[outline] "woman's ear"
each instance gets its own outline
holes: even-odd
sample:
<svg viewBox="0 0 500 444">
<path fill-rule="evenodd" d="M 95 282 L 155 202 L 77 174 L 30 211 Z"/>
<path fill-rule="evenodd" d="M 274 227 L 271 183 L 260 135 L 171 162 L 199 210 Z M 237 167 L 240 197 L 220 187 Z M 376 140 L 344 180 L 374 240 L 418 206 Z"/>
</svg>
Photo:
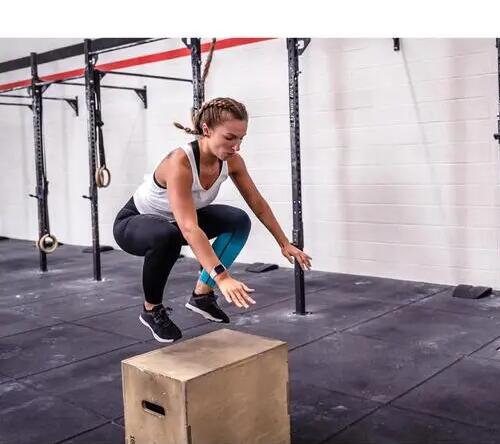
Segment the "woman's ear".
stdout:
<svg viewBox="0 0 500 444">
<path fill-rule="evenodd" d="M 210 134 L 208 126 L 207 127 L 206 123 L 203 123 L 202 126 L 202 130 L 203 136 L 208 137 L 210 137 Z"/>
</svg>

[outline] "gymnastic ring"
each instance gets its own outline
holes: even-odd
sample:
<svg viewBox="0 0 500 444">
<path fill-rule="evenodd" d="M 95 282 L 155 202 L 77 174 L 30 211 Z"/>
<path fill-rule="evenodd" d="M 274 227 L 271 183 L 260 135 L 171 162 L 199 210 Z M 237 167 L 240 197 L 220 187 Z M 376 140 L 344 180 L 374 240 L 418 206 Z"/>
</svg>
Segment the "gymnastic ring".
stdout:
<svg viewBox="0 0 500 444">
<path fill-rule="evenodd" d="M 44 234 L 37 242 L 37 247 L 43 252 L 47 254 L 49 254 L 55 251 L 59 245 L 57 240 L 55 236 L 50 234 Z"/>
<path fill-rule="evenodd" d="M 96 170 L 95 177 L 97 187 L 101 188 L 105 188 L 109 186 L 111 179 L 111 173 L 104 165 Z"/>
</svg>

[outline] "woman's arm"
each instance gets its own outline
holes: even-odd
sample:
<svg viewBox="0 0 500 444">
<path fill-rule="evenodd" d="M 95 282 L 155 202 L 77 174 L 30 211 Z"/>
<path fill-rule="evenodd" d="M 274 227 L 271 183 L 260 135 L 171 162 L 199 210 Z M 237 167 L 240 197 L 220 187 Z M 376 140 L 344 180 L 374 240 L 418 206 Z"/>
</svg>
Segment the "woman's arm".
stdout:
<svg viewBox="0 0 500 444">
<path fill-rule="evenodd" d="M 176 150 L 158 167 L 155 174 L 157 178 L 166 184 L 169 201 L 178 226 L 201 266 L 210 273 L 213 268 L 220 263 L 220 259 L 216 255 L 204 231 L 199 227 L 196 210 L 192 197 L 192 184 L 193 178 L 188 159 L 182 150 Z M 215 281 L 228 302 L 233 302 L 239 307 L 249 308 L 248 302 L 255 305 L 255 301 L 247 294 L 254 290 L 234 279 L 226 272 L 215 276 Z"/>
<path fill-rule="evenodd" d="M 276 240 L 278 244 L 282 247 L 290 242 L 282 230 L 269 205 L 258 190 L 248 172 L 243 159 L 238 153 L 229 162 L 229 173 L 232 180 L 242 196 L 258 219 L 263 223 Z"/>
<path fill-rule="evenodd" d="M 284 256 L 293 264 L 292 257 L 298 260 L 301 266 L 305 269 L 309 269 L 311 266 L 310 261 L 311 257 L 304 253 L 290 242 L 280 226 L 269 205 L 258 190 L 249 174 L 243 159 L 238 153 L 229 162 L 229 172 L 230 176 L 238 190 L 253 212 L 273 236 L 280 247 Z"/>
<path fill-rule="evenodd" d="M 189 164 L 184 152 L 181 150 L 176 150 L 168 157 L 164 161 L 156 170 L 156 175 L 157 179 L 166 184 L 168 198 L 176 221 L 182 233 L 202 267 L 209 272 L 221 262 L 215 253 L 206 235 L 198 225 L 197 215 L 191 192 L 193 178 Z"/>
</svg>

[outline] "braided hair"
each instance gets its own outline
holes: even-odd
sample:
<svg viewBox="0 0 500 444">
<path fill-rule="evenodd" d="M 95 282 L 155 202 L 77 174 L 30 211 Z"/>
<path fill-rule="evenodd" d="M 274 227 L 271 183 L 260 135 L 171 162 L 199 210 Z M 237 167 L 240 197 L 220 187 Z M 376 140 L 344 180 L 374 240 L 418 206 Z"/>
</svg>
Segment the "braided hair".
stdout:
<svg viewBox="0 0 500 444">
<path fill-rule="evenodd" d="M 208 128 L 213 128 L 225 121 L 232 119 L 248 121 L 248 115 L 245 106 L 241 103 L 231 98 L 225 97 L 218 97 L 204 103 L 203 104 L 200 109 L 192 117 L 193 125 L 192 129 L 184 126 L 176 122 L 173 125 L 191 135 L 202 136 L 203 132 L 202 125 L 206 124 Z"/>
</svg>

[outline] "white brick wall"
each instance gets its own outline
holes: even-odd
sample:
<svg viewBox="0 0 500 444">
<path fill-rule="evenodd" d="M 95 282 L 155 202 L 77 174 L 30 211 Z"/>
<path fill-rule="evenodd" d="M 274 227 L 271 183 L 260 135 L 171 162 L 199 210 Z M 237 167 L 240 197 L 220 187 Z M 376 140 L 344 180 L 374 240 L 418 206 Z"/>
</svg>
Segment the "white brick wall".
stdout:
<svg viewBox="0 0 500 444">
<path fill-rule="evenodd" d="M 313 257 L 315 269 L 453 284 L 462 283 L 500 287 L 499 234 L 500 214 L 498 144 L 491 138 L 496 129 L 498 88 L 495 41 L 491 39 L 403 39 L 401 52 L 393 52 L 391 39 L 314 39 L 301 58 L 300 94 L 302 142 L 303 206 L 306 249 Z M 229 95 L 246 103 L 251 116 L 248 136 L 241 150 L 252 176 L 288 235 L 292 229 L 287 60 L 285 40 L 274 40 L 217 51 L 206 87 L 206 97 Z M 189 139 L 171 125 L 173 119 L 187 124 L 193 91 L 188 84 L 108 76 L 103 83 L 148 86 L 149 110 L 145 110 L 132 92 L 103 91 L 104 126 L 107 160 L 113 175 L 111 188 L 99 192 L 101 243 L 115 245 L 111 230 L 114 216 L 146 174 L 168 151 Z M 50 187 L 49 203 L 52 230 L 63 242 L 81 244 L 91 243 L 89 203 L 80 197 L 88 191 L 88 171 L 85 106 L 82 88 L 55 86 L 46 94 L 80 96 L 81 115 L 77 119 L 63 103 L 45 102 L 45 136 Z M 0 234 L 17 238 L 35 239 L 37 235 L 36 202 L 28 197 L 35 185 L 31 117 L 28 109 L 0 107 L 1 205 Z M 252 215 L 253 228 L 247 245 L 238 259 L 242 261 L 268 261 L 288 265 L 266 229 Z M 126 69 L 154 74 L 190 77 L 190 59 L 183 58 Z M 182 44 L 174 40 L 101 56 L 104 62 L 172 49 Z M 218 201 L 248 209 L 230 181 L 222 189 Z M 52 73 L 81 67 L 81 57 L 42 66 L 41 73 Z M 28 77 L 25 71 L 0 75 L 0 83 Z"/>
</svg>

